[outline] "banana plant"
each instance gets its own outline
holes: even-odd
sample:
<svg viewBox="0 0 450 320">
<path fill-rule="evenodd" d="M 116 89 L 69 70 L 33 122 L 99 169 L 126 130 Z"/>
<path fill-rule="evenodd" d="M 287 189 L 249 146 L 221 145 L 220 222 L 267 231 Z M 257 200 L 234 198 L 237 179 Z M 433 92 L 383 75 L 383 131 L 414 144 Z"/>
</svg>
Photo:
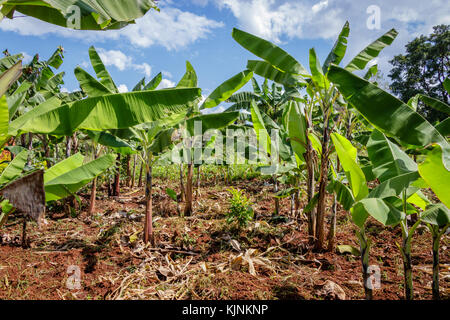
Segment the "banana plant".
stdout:
<svg viewBox="0 0 450 320">
<path fill-rule="evenodd" d="M 427 223 L 433 235 L 433 242 L 434 264 L 439 260 L 439 255 L 434 248 L 439 245 L 439 240 L 443 233 L 440 228 L 446 227 L 450 220 L 449 211 L 443 204 L 433 205 L 423 194 L 420 189 L 428 186 L 420 178 L 418 165 L 396 144 L 390 140 L 378 130 L 374 130 L 367 145 L 367 150 L 373 166 L 373 173 L 381 183 L 370 191 L 367 187 L 367 182 L 364 174 L 357 162 L 357 151 L 346 138 L 336 133 L 332 133 L 332 139 L 343 168 L 347 176 L 352 192 L 350 198 L 348 190 L 343 186 L 335 190 L 344 207 L 350 208 L 353 220 L 359 228 L 358 237 L 360 242 L 363 268 L 363 273 L 366 295 L 369 300 L 372 296 L 371 286 L 367 286 L 367 275 L 370 240 L 365 236 L 364 225 L 369 215 L 387 226 L 394 226 L 399 224 L 402 230 L 402 242 L 398 246 L 404 262 L 404 273 L 405 297 L 409 300 L 413 299 L 413 289 L 411 259 L 411 252 L 412 238 L 417 227 L 423 222 Z M 413 212 L 419 216 L 417 220 L 411 227 L 408 218 Z M 434 276 L 433 285 L 433 295 L 436 296 L 435 289 L 439 287 L 438 277 Z"/>
<path fill-rule="evenodd" d="M 120 29 L 132 23 L 137 19 L 143 16 L 151 9 L 159 10 L 155 1 L 151 0 L 120 0 L 112 2 L 107 0 L 71 0 L 67 1 L 47 0 L 34 1 L 16 0 L 4 0 L 0 2 L 0 21 L 4 18 L 14 19 L 14 13 L 19 12 L 22 14 L 36 18 L 49 23 L 60 26 L 84 30 L 101 30 Z"/>
<path fill-rule="evenodd" d="M 323 65 L 320 65 L 314 49 L 310 49 L 309 62 L 311 74 L 294 58 L 282 49 L 270 42 L 240 30 L 234 28 L 232 36 L 243 47 L 264 60 L 249 60 L 246 68 L 263 77 L 283 85 L 287 88 L 292 87 L 302 88 L 306 86 L 308 95 L 314 101 L 312 106 L 320 111 L 322 120 L 320 125 L 321 129 L 321 151 L 319 182 L 318 188 L 319 195 L 315 220 L 315 226 L 310 226 L 309 234 L 316 239 L 315 244 L 316 249 L 322 249 L 325 238 L 324 233 L 325 197 L 328 178 L 330 153 L 329 146 L 330 134 L 332 130 L 331 115 L 340 97 L 339 89 L 330 81 L 328 74 L 330 64 L 339 64 L 344 57 L 347 46 L 347 40 L 350 30 L 348 21 L 342 29 L 339 37 Z M 396 31 L 392 29 L 360 52 L 345 68 L 351 71 L 363 70 L 369 62 L 378 56 L 382 49 L 391 44 L 397 35 Z M 307 131 L 312 130 L 312 119 L 307 119 Z M 307 162 L 311 162 L 312 155 L 306 155 Z M 309 168 L 309 181 L 314 181 L 311 177 L 312 172 Z M 310 189 L 307 194 L 312 194 Z"/>
</svg>

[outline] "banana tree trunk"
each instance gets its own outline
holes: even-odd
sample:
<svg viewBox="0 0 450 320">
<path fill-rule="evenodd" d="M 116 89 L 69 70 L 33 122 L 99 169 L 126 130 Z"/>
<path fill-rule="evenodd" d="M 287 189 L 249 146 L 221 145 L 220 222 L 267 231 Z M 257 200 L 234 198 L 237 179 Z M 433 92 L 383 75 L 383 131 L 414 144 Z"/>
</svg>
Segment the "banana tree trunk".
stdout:
<svg viewBox="0 0 450 320">
<path fill-rule="evenodd" d="M 188 169 L 186 186 L 185 199 L 186 199 L 185 203 L 184 216 L 191 216 L 193 211 L 193 183 L 193 165 L 194 164 L 190 163 L 188 165 Z"/>
<path fill-rule="evenodd" d="M 330 135 L 329 130 L 329 124 L 328 115 L 325 118 L 325 124 L 323 134 L 322 148 L 321 163 L 320 171 L 319 188 L 319 195 L 317 207 L 316 235 L 315 250 L 322 250 L 325 238 L 325 232 L 324 227 L 326 204 L 326 188 L 328 181 L 329 157 L 329 151 L 328 153 Z M 328 114 L 328 111 L 324 113 Z"/>
<path fill-rule="evenodd" d="M 183 163 L 181 163 L 180 166 L 179 174 L 180 178 L 181 201 L 184 202 L 185 200 L 185 191 L 184 184 L 183 179 L 184 181 L 183 172 Z"/>
<path fill-rule="evenodd" d="M 95 209 L 96 200 L 97 182 L 97 177 L 95 177 L 92 182 L 92 185 L 90 198 L 90 202 L 88 210 L 88 215 L 92 215 Z M 97 159 L 98 157 L 97 150 L 94 150 L 94 159 Z"/>
<path fill-rule="evenodd" d="M 127 155 L 126 160 L 126 186 L 129 187 L 130 187 L 131 179 L 131 159 L 130 155 Z"/>
<path fill-rule="evenodd" d="M 144 236 L 144 243 L 152 242 L 150 243 L 154 246 L 153 228 L 152 223 L 152 167 L 149 163 L 147 171 L 146 172 L 146 213 L 145 217 Z"/>
<path fill-rule="evenodd" d="M 437 231 L 432 232 L 433 250 L 433 272 L 432 289 L 433 299 L 436 300 L 440 300 L 439 283 L 439 249 L 440 241 L 439 230 L 435 230 Z M 433 227 L 437 229 L 439 228 L 437 227 Z"/>
<path fill-rule="evenodd" d="M 27 148 L 31 155 L 31 152 L 33 148 L 33 143 L 32 145 L 33 138 L 33 134 L 31 133 L 28 134 L 29 139 Z M 27 165 L 30 166 L 31 164 L 31 156 L 28 156 Z"/>
<path fill-rule="evenodd" d="M 72 137 L 68 137 L 70 136 L 66 137 L 66 153 L 65 151 L 66 158 L 69 158 L 71 156 L 72 142 Z"/>
<path fill-rule="evenodd" d="M 135 185 L 136 168 L 137 164 L 137 157 L 138 156 L 134 155 L 133 164 L 132 176 L 131 183 L 130 187 L 133 189 Z"/>
<path fill-rule="evenodd" d="M 279 198 L 274 198 L 275 206 L 275 215 L 279 215 Z M 276 175 L 273 176 L 274 182 L 274 192 L 275 194 L 278 193 L 278 183 Z"/>
<path fill-rule="evenodd" d="M 121 155 L 119 154 L 117 154 L 117 171 L 115 175 L 114 188 L 113 195 L 115 196 L 119 196 L 120 194 L 120 177 L 121 159 Z"/>
<path fill-rule="evenodd" d="M 363 275 L 363 284 L 365 292 L 365 296 L 366 300 L 373 300 L 373 291 L 372 284 L 368 281 L 370 280 L 370 276 L 368 272 L 369 270 L 369 255 L 371 244 L 370 239 L 367 238 L 365 234 L 364 227 L 357 232 L 357 236 L 359 240 L 360 244 L 361 259 Z"/>
<path fill-rule="evenodd" d="M 140 188 L 142 187 L 143 173 L 143 167 L 141 164 L 140 171 L 138 182 L 138 187 Z"/>
<path fill-rule="evenodd" d="M 328 246 L 327 250 L 330 252 L 334 252 L 336 246 L 335 245 L 336 224 L 337 214 L 337 202 L 336 195 L 335 195 L 333 200 L 332 211 L 331 221 L 330 228 L 328 236 Z"/>
<path fill-rule="evenodd" d="M 311 142 L 308 136 L 307 138 L 307 145 L 305 157 L 307 169 L 307 197 L 308 203 L 313 199 L 315 192 L 315 182 L 314 171 L 313 154 L 313 150 Z M 308 231 L 309 239 L 310 243 L 313 243 L 315 239 L 315 235 L 316 215 L 314 208 L 308 213 Z M 308 117 L 307 125 L 308 129 L 312 127 L 312 125 Z"/>
</svg>

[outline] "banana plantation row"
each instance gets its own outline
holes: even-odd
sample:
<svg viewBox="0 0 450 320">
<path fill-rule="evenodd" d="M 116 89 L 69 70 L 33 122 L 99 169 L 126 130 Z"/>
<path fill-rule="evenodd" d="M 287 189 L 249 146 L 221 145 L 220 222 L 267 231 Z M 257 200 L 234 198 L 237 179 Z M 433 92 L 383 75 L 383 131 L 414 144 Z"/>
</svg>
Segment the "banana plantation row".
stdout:
<svg viewBox="0 0 450 320">
<path fill-rule="evenodd" d="M 350 213 L 359 240 L 365 293 L 367 299 L 373 298 L 370 284 L 369 261 L 371 243 L 365 233 L 366 220 L 374 218 L 385 226 L 400 226 L 403 235 L 398 247 L 403 259 L 405 298 L 413 299 L 411 255 L 412 239 L 416 228 L 421 224 L 427 226 L 433 238 L 430 248 L 433 253 L 433 297 L 439 300 L 439 242 L 450 225 L 450 147 L 448 141 L 450 122 L 430 123 L 415 111 L 420 101 L 448 115 L 450 107 L 445 103 L 423 95 L 418 95 L 406 103 L 401 101 L 376 85 L 377 66 L 370 63 L 396 39 L 397 32 L 392 29 L 370 44 L 344 67 L 339 66 L 345 55 L 350 28 L 346 23 L 326 60 L 321 64 L 314 49 L 309 50 L 309 71 L 292 56 L 274 44 L 238 29 L 233 30 L 232 37 L 244 48 L 260 59 L 247 61 L 246 70 L 225 81 L 202 102 L 196 72 L 190 63 L 186 62 L 186 72 L 175 88 L 157 90 L 162 78 L 161 72 L 147 83 L 144 77 L 129 93 L 120 93 L 94 47 L 90 47 L 89 54 L 94 76 L 79 67 L 73 70 L 82 90 L 70 93 L 61 92 L 64 73 L 56 73 L 63 62 L 63 50 L 60 46 L 46 62 L 36 55 L 28 65 L 22 65 L 22 54 L 11 55 L 5 50 L 5 57 L 0 60 L 0 144 L 3 151 L 0 181 L 2 195 L 0 226 L 16 211 L 24 214 L 24 232 L 28 215 L 41 224 L 47 204 L 58 201 L 77 206 L 79 190 L 91 183 L 89 215 L 95 211 L 96 192 L 99 181 L 108 183 L 111 195 L 119 195 L 121 165 L 125 162 L 129 185 L 134 185 L 137 173 L 145 184 L 146 201 L 145 205 L 144 242 L 154 244 L 152 221 L 152 167 L 170 162 L 174 147 L 186 136 L 202 135 L 200 151 L 217 152 L 217 145 L 226 146 L 226 131 L 231 129 L 256 135 L 257 144 L 244 140 L 242 156 L 247 160 L 261 150 L 268 156 L 258 164 L 258 170 L 273 179 L 275 211 L 279 210 L 279 198 L 291 197 L 296 216 L 306 215 L 310 245 L 315 251 L 335 250 L 337 204 Z M 187 217 L 194 212 L 193 193 L 194 167 L 200 172 L 201 164 L 195 164 L 193 145 L 185 142 L 179 153 L 184 157 L 184 164 L 180 162 L 180 189 L 185 208 L 179 213 Z M 203 111 L 226 102 L 228 107 L 225 112 L 207 114 Z M 300 209 L 300 198 L 305 192 L 308 205 Z M 251 80 L 253 91 L 238 91 Z M 333 206 L 327 207 L 326 194 L 334 196 Z M 169 188 L 168 195 L 176 200 L 178 195 Z M 450 93 L 450 81 L 447 77 L 444 87 Z M 199 121 L 203 125 L 199 133 L 194 127 Z M 256 80 L 255 74 L 265 79 L 262 84 Z M 204 134 L 212 130 L 217 133 L 204 138 Z M 427 195 L 430 189 L 435 195 L 431 200 Z M 187 166 L 187 176 L 183 175 L 183 166 Z"/>
</svg>

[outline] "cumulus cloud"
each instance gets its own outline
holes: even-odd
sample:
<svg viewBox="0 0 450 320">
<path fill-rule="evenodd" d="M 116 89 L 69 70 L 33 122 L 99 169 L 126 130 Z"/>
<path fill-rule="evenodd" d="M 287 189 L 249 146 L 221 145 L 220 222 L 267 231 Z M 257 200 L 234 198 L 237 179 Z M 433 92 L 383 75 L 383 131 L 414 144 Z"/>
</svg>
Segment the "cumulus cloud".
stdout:
<svg viewBox="0 0 450 320">
<path fill-rule="evenodd" d="M 128 87 L 124 84 L 122 84 L 117 87 L 119 88 L 117 88 L 120 93 L 124 93 L 129 92 L 129 91 Z"/>
<path fill-rule="evenodd" d="M 142 73 L 146 75 L 146 77 L 151 77 L 151 67 L 148 63 L 136 64 L 133 62 L 133 58 L 128 56 L 120 50 L 106 50 L 102 48 L 98 48 L 98 53 L 103 62 L 106 66 L 114 66 L 121 71 L 123 71 L 126 69 L 133 69 Z"/>
<path fill-rule="evenodd" d="M 113 40 L 125 39 L 135 46 L 146 48 L 155 45 L 162 46 L 169 50 L 176 50 L 187 46 L 194 43 L 198 40 L 207 38 L 215 28 L 219 28 L 224 26 L 223 22 L 219 22 L 200 15 L 174 8 L 164 6 L 160 12 L 152 11 L 143 17 L 136 20 L 136 24 L 130 25 L 120 30 L 111 30 L 107 32 L 90 31 L 72 30 L 46 23 L 31 17 L 17 17 L 12 20 L 8 19 L 4 19 L 0 25 L 0 30 L 7 31 L 12 31 L 22 35 L 40 36 L 49 35 L 56 35 L 71 38 L 81 39 L 89 43 L 96 42 L 102 42 Z"/>
<path fill-rule="evenodd" d="M 172 81 L 167 79 L 162 79 L 162 80 L 158 87 L 156 88 L 159 89 L 172 88 L 176 86 L 175 82 Z"/>
<path fill-rule="evenodd" d="M 432 0 L 424 2 L 419 0 L 398 0 L 394 2 L 367 0 L 306 0 L 302 1 L 286 0 L 216 0 L 216 4 L 220 10 L 230 10 L 237 20 L 239 28 L 277 43 L 281 44 L 299 39 L 324 39 L 330 42 L 330 48 L 346 20 L 350 22 L 351 31 L 346 59 L 351 58 L 367 45 L 385 32 L 394 27 L 399 31 L 399 35 L 391 47 L 384 51 L 378 61 L 382 70 L 388 69 L 388 62 L 394 54 L 402 53 L 405 43 L 422 34 L 430 34 L 433 26 L 439 24 L 450 24 L 450 7 L 445 0 Z M 367 8 L 372 5 L 378 5 L 380 9 L 381 30 L 368 30 L 367 25 L 368 15 Z"/>
</svg>

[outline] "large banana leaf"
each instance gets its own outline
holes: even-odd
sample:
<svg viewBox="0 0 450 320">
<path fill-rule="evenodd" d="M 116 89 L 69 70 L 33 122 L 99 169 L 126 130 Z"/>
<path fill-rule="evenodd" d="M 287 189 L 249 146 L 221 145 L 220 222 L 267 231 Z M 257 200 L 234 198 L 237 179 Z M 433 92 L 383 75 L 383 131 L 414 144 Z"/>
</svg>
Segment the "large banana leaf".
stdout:
<svg viewBox="0 0 450 320">
<path fill-rule="evenodd" d="M 419 173 L 417 172 L 411 172 L 396 176 L 384 181 L 384 182 L 379 185 L 369 193 L 368 198 L 379 198 L 381 199 L 389 197 L 398 196 L 410 186 L 414 182 L 420 177 Z"/>
<path fill-rule="evenodd" d="M 8 135 L 9 125 L 9 110 L 6 96 L 1 96 L 0 99 L 0 147 L 4 147 L 2 146 L 9 140 L 10 136 Z"/>
<path fill-rule="evenodd" d="M 14 11 L 33 17 L 58 26 L 67 27 L 67 20 L 66 15 L 72 11 L 71 7 L 75 5 L 80 9 L 81 16 L 80 29 L 85 30 L 99 30 L 116 29 L 124 27 L 138 18 L 142 17 L 151 9 L 157 9 L 156 2 L 152 0 L 116 0 L 112 1 L 108 0 L 5 0 L 0 2 L 2 13 L 11 19 Z"/>
<path fill-rule="evenodd" d="M 346 138 L 336 133 L 332 133 L 331 137 L 337 153 L 342 166 L 345 172 L 353 193 L 355 200 L 358 201 L 364 198 L 368 195 L 368 190 L 364 173 L 359 166 L 356 161 L 357 157 L 357 151 Z"/>
<path fill-rule="evenodd" d="M 309 54 L 309 60 L 311 73 L 314 84 L 319 88 L 316 89 L 325 88 L 328 86 L 327 81 L 323 73 L 323 71 L 318 58 L 317 56 L 314 48 L 311 48 Z"/>
<path fill-rule="evenodd" d="M 9 183 L 11 182 L 20 176 L 23 170 L 28 158 L 28 154 L 29 154 L 28 150 L 24 150 L 18 154 L 9 164 L 0 175 L 0 185 L 4 185 Z"/>
<path fill-rule="evenodd" d="M 375 198 L 367 198 L 355 203 L 351 210 L 352 218 L 356 225 L 363 227 L 366 220 L 369 215 L 370 215 L 384 225 L 389 226 L 394 226 L 396 225 L 405 218 L 405 214 L 396 208 L 390 203 L 381 199 Z"/>
<path fill-rule="evenodd" d="M 429 152 L 424 162 L 419 165 L 419 172 L 421 176 L 431 188 L 438 198 L 448 207 L 450 207 L 450 172 L 443 166 L 442 159 L 442 147 L 436 144 L 432 151 Z"/>
<path fill-rule="evenodd" d="M 76 77 L 82 89 L 88 96 L 92 98 L 101 96 L 113 93 L 106 87 L 98 81 L 87 72 L 78 66 L 74 71 Z"/>
<path fill-rule="evenodd" d="M 18 109 L 23 103 L 25 100 L 27 93 L 28 89 L 31 87 L 31 83 L 27 81 L 25 81 L 21 83 L 21 84 L 15 91 L 12 95 L 7 97 L 8 106 L 9 110 L 9 119 L 11 120 L 15 115 Z"/>
<path fill-rule="evenodd" d="M 418 97 L 421 100 L 427 105 L 433 108 L 434 109 L 439 111 L 448 115 L 450 115 L 450 106 L 447 104 L 439 100 L 425 95 L 419 94 Z"/>
<path fill-rule="evenodd" d="M 23 54 L 19 53 L 21 54 L 17 54 L 3 57 L 0 59 L 0 71 L 5 71 L 5 70 L 10 68 L 19 62 L 19 60 L 22 60 L 23 58 Z M 0 13 L 0 18 L 1 16 L 1 11 Z"/>
<path fill-rule="evenodd" d="M 100 83 L 104 85 L 111 93 L 117 93 L 119 92 L 117 87 L 102 61 L 96 50 L 94 46 L 89 47 L 89 54 L 91 63 L 96 74 L 98 79 L 100 79 Z"/>
<path fill-rule="evenodd" d="M 332 63 L 337 65 L 341 62 L 345 55 L 347 48 L 348 38 L 350 30 L 349 23 L 347 20 L 342 29 L 340 34 L 333 47 L 326 59 L 322 69 L 324 74 L 328 73 L 328 68 Z"/>
<path fill-rule="evenodd" d="M 299 83 L 306 83 L 304 79 L 301 76 L 287 73 L 275 68 L 270 64 L 264 61 L 249 60 L 247 64 L 247 69 L 252 71 L 256 74 L 262 77 L 273 81 L 277 83 L 282 84 L 286 86 L 293 86 Z"/>
<path fill-rule="evenodd" d="M 192 102 L 198 98 L 200 94 L 200 89 L 170 89 L 166 90 L 133 92 L 118 94 L 105 95 L 100 97 L 90 98 L 66 104 L 60 107 L 30 119 L 22 126 L 15 126 L 16 132 L 26 132 L 43 133 L 68 136 L 81 129 L 97 131 L 103 131 L 109 129 L 122 129 L 132 127 L 139 124 L 150 122 L 169 117 L 174 114 L 179 113 L 185 110 L 187 104 Z"/>
<path fill-rule="evenodd" d="M 436 130 L 443 136 L 449 136 L 450 134 L 450 117 L 449 117 L 435 126 Z"/>
<path fill-rule="evenodd" d="M 101 131 L 86 131 L 90 139 L 99 144 L 113 149 L 117 153 L 124 155 L 129 155 L 137 152 L 127 143 L 123 140 L 107 132 Z"/>
<path fill-rule="evenodd" d="M 392 29 L 386 33 L 378 39 L 372 43 L 364 49 L 353 59 L 350 62 L 345 68 L 347 70 L 351 72 L 358 70 L 363 70 L 369 62 L 376 58 L 383 49 L 392 44 L 396 37 L 397 37 L 398 33 L 395 29 Z"/>
<path fill-rule="evenodd" d="M 422 221 L 441 227 L 447 226 L 450 222 L 450 210 L 444 205 L 440 203 L 441 204 L 434 204 L 430 206 L 427 210 L 422 213 L 421 218 Z"/>
<path fill-rule="evenodd" d="M 297 102 L 289 102 L 289 108 L 287 128 L 292 148 L 296 155 L 300 160 L 304 162 L 304 153 L 306 152 L 307 138 L 307 130 L 306 119 L 304 115 L 301 111 L 299 106 Z"/>
<path fill-rule="evenodd" d="M 78 156 L 73 159 L 70 158 L 65 160 L 55 169 L 51 168 L 44 176 L 44 183 L 46 195 L 46 202 L 62 199 L 73 194 L 88 183 L 97 176 L 113 165 L 116 160 L 116 156 L 112 154 L 109 154 L 81 166 L 77 165 L 83 157 Z M 57 174 L 57 172 L 62 172 L 62 174 Z"/>
<path fill-rule="evenodd" d="M 232 34 L 233 38 L 243 47 L 257 56 L 268 62 L 280 70 L 288 73 L 300 75 L 308 75 L 307 71 L 301 64 L 285 51 L 272 43 L 268 41 L 238 29 L 234 28 Z"/>
<path fill-rule="evenodd" d="M 155 90 L 161 82 L 162 80 L 162 74 L 161 72 L 151 80 L 144 88 L 144 90 Z"/>
<path fill-rule="evenodd" d="M 327 189 L 330 193 L 334 192 L 336 194 L 337 200 L 343 207 L 346 210 L 350 210 L 353 205 L 355 201 L 352 192 L 343 182 L 336 180 L 330 182 L 327 188 Z"/>
<path fill-rule="evenodd" d="M 227 80 L 218 87 L 209 95 L 200 108 L 200 109 L 211 108 L 215 107 L 232 96 L 232 95 L 246 84 L 253 76 L 253 72 L 246 70 L 238 74 Z"/>
<path fill-rule="evenodd" d="M 254 101 L 252 101 L 251 106 L 251 113 L 253 125 L 256 135 L 260 148 L 261 148 L 269 154 L 271 154 L 271 141 L 270 136 L 266 128 L 261 114 L 257 105 Z"/>
<path fill-rule="evenodd" d="M 22 73 L 22 62 L 20 61 L 13 66 L 2 73 L 0 75 L 0 97 L 2 97 L 13 83 L 20 78 L 20 77 Z"/>
<path fill-rule="evenodd" d="M 46 114 L 61 107 L 61 102 L 57 97 L 53 97 L 34 108 L 29 111 L 16 119 L 9 124 L 9 135 L 14 136 L 18 135 L 19 132 L 23 126 L 27 124 L 34 119 L 38 118 L 38 117 Z"/>
<path fill-rule="evenodd" d="M 369 157 L 373 165 L 372 171 L 378 179 L 382 182 L 397 176 L 413 172 L 417 172 L 417 164 L 404 152 L 397 145 L 392 142 L 381 132 L 375 129 L 372 134 L 367 144 L 367 149 Z"/>
<path fill-rule="evenodd" d="M 202 127 L 202 132 L 199 133 L 203 135 L 207 131 L 213 129 L 220 129 L 226 127 L 231 124 L 235 122 L 239 116 L 239 112 L 225 112 L 221 113 L 218 113 L 201 115 L 190 118 L 186 121 L 186 128 L 191 136 L 194 136 L 194 134 L 198 134 L 195 130 L 195 123 L 197 122 L 201 123 Z"/>
<path fill-rule="evenodd" d="M 189 61 L 186 61 L 186 72 L 176 87 L 179 88 L 193 88 L 197 87 L 198 81 L 197 75 L 193 67 Z"/>
<path fill-rule="evenodd" d="M 434 142 L 440 144 L 443 148 L 443 162 L 445 167 L 450 171 L 450 147 L 446 139 L 427 121 L 419 114 L 413 110 L 405 103 L 373 84 L 359 77 L 344 69 L 333 65 L 330 69 L 328 76 L 329 79 L 338 86 L 339 90 L 350 104 L 354 106 L 370 123 L 384 133 L 394 137 L 407 144 L 418 146 L 426 146 Z"/>
</svg>

